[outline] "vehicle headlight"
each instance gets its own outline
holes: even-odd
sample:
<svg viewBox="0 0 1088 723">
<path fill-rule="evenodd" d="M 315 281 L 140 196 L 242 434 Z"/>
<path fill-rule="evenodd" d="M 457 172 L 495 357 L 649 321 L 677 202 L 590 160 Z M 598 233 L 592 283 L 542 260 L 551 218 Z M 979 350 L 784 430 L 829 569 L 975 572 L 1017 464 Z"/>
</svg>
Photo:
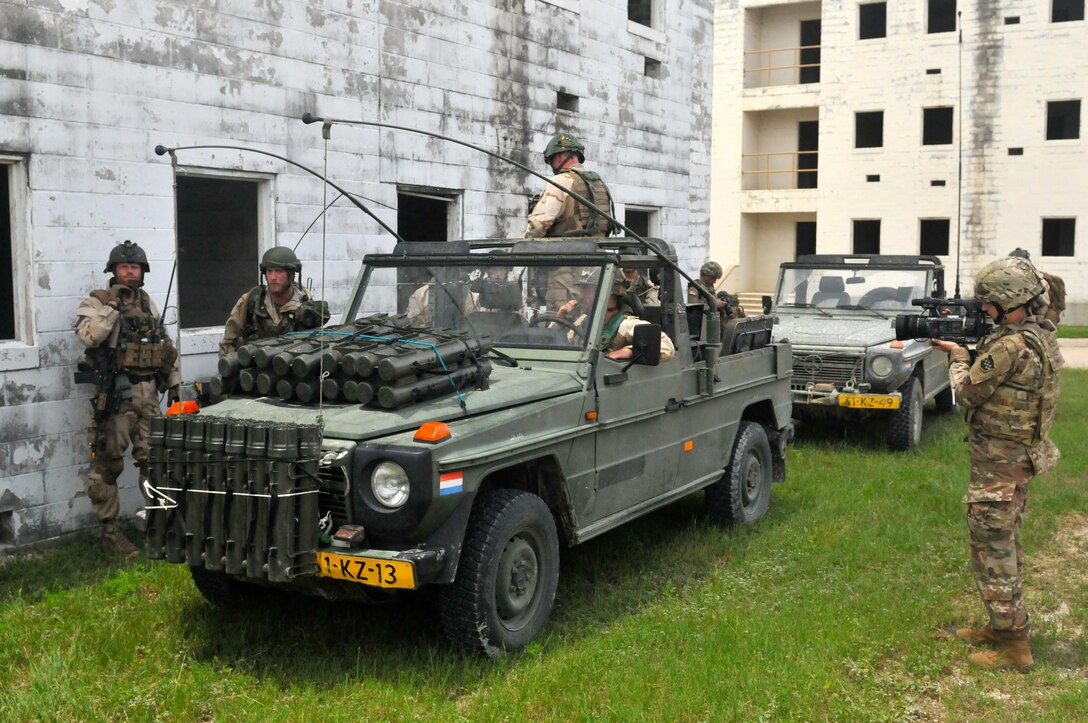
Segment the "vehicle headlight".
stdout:
<svg viewBox="0 0 1088 723">
<path fill-rule="evenodd" d="M 870 364 L 870 368 L 874 376 L 882 378 L 888 377 L 892 372 L 894 368 L 894 363 L 890 357 L 883 355 L 878 355 L 873 357 Z"/>
<path fill-rule="evenodd" d="M 390 461 L 383 461 L 376 466 L 371 477 L 371 487 L 375 497 L 382 505 L 394 509 L 401 507 L 405 504 L 409 496 L 409 479 L 407 473 L 400 465 Z"/>
</svg>

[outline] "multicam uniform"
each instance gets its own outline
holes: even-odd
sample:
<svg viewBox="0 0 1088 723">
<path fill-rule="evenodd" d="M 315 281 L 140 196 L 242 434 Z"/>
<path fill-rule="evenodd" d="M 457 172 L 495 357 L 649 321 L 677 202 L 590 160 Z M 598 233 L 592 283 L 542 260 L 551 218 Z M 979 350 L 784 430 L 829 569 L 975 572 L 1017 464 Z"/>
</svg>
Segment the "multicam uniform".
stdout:
<svg viewBox="0 0 1088 723">
<path fill-rule="evenodd" d="M 159 398 L 162 391 L 180 385 L 180 376 L 177 351 L 162 327 L 159 312 L 146 292 L 136 289 L 137 302 L 115 308 L 109 305 L 110 291 L 96 289 L 77 309 L 76 333 L 87 349 L 86 361 L 89 366 L 114 375 L 115 393 L 119 399 L 115 410 L 106 417 L 100 428 L 90 425 L 96 445 L 94 466 L 87 483 L 88 494 L 96 515 L 101 522 L 108 523 L 117 517 L 119 510 L 117 480 L 124 468 L 124 453 L 130 445 L 142 480 L 147 478 L 149 418 L 161 414 Z"/>
<path fill-rule="evenodd" d="M 714 296 L 715 294 L 714 290 L 706 286 L 700 281 L 696 281 L 688 284 L 688 304 L 706 304 L 705 298 L 699 289 L 704 289 Z M 721 313 L 722 323 L 731 319 L 742 318 L 747 316 L 743 306 L 740 305 L 739 301 L 735 301 L 736 297 L 731 296 L 729 305 L 730 313 Z"/>
<path fill-rule="evenodd" d="M 1020 541 L 1020 525 L 1031 479 L 1054 468 L 1061 454 L 1048 436 L 1059 397 L 1059 373 L 1063 363 L 1052 323 L 1037 315 L 1015 325 L 1002 326 L 980 341 L 973 365 L 965 348 L 957 347 L 950 355 L 950 381 L 967 410 L 968 440 L 971 463 L 970 483 L 963 501 L 968 505 L 967 516 L 970 531 L 972 565 L 979 593 L 989 613 L 993 630 L 1013 633 L 1026 630 L 1029 619 L 1021 596 L 1022 555 Z"/>
<path fill-rule="evenodd" d="M 246 343 L 257 339 L 274 337 L 285 333 L 318 328 L 328 321 L 329 315 L 325 302 L 315 302 L 312 293 L 294 283 L 291 299 L 277 308 L 264 286 L 253 287 L 236 302 L 225 325 L 223 337 L 219 344 L 219 356 L 223 357 Z"/>
</svg>

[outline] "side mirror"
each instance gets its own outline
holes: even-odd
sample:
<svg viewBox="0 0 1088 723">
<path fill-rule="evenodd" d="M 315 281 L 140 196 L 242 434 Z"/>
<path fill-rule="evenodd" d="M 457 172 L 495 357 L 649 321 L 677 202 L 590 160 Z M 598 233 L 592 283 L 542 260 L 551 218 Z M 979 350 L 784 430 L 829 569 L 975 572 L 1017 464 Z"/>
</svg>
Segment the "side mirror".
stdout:
<svg viewBox="0 0 1088 723">
<path fill-rule="evenodd" d="M 762 306 L 764 315 L 770 315 L 773 305 L 773 300 L 772 296 L 768 295 L 763 295 L 761 299 Z"/>
<path fill-rule="evenodd" d="M 656 324 L 638 324 L 633 330 L 632 357 L 628 366 L 636 363 L 641 365 L 654 366 L 660 364 L 661 332 L 661 327 Z"/>
</svg>

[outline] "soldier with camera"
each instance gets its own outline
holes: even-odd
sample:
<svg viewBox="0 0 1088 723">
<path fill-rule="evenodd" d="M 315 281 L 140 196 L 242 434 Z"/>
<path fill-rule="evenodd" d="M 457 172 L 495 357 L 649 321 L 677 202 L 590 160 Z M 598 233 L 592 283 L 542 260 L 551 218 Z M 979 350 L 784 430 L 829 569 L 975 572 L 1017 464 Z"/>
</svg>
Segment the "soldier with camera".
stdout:
<svg viewBox="0 0 1088 723">
<path fill-rule="evenodd" d="M 1044 284 L 1035 268 L 1024 258 L 1008 257 L 986 265 L 976 276 L 975 295 L 997 327 L 979 341 L 973 362 L 966 348 L 947 340 L 933 339 L 932 345 L 950 354 L 949 371 L 951 384 L 967 411 L 970 482 L 965 496 L 972 565 L 977 587 L 990 618 L 987 625 L 956 630 L 956 636 L 972 644 L 989 644 L 991 649 L 969 655 L 971 663 L 985 668 L 1029 669 L 1034 663 L 1028 636 L 1029 618 L 1022 598 L 1020 528 L 1031 479 L 1052 469 L 1061 455 L 1049 436 L 1059 396 L 1059 375 L 1063 362 L 1052 323 L 1041 315 L 1047 302 Z"/>
<path fill-rule="evenodd" d="M 179 400 L 180 380 L 177 351 L 161 323 L 160 314 L 149 296 L 143 289 L 143 276 L 151 270 L 145 253 L 139 245 L 127 240 L 112 249 L 104 272 L 112 274 L 107 289 L 94 290 L 78 307 L 75 331 L 87 350 L 76 377 L 77 382 L 89 381 L 96 384 L 96 395 L 93 399 L 93 469 L 87 480 L 88 495 L 96 515 L 103 526 L 103 547 L 131 559 L 139 550 L 124 535 L 117 521 L 119 510 L 117 480 L 124 468 L 124 453 L 130 446 L 139 472 L 141 493 L 148 474 L 148 451 L 147 440 L 150 418 L 160 414 L 160 394 L 167 389 L 170 402 Z"/>
</svg>

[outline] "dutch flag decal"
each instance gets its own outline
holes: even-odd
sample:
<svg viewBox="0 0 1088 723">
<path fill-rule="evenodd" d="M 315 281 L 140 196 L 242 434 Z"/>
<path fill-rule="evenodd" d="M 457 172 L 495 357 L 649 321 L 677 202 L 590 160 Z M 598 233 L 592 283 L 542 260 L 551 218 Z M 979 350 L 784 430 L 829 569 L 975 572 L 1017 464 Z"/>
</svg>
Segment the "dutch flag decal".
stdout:
<svg viewBox="0 0 1088 723">
<path fill-rule="evenodd" d="M 458 471 L 457 472 L 441 473 L 439 481 L 439 492 L 440 496 L 459 493 L 463 491 L 463 476 L 462 472 Z"/>
</svg>

